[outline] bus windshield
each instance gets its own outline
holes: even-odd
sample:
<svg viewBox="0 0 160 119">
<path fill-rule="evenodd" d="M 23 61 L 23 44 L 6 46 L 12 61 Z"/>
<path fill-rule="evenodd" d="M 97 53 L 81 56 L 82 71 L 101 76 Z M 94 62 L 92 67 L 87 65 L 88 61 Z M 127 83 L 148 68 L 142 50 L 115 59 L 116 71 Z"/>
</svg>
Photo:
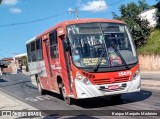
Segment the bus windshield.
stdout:
<svg viewBox="0 0 160 119">
<path fill-rule="evenodd" d="M 107 67 L 122 66 L 136 63 L 138 60 L 137 61 L 137 56 L 134 44 L 130 33 L 126 25 L 122 24 L 112 23 L 85 23 L 81 24 L 69 25 L 67 28 L 68 36 L 71 48 L 71 54 L 73 62 L 77 67 L 95 67 L 99 61 L 101 67 Z"/>
</svg>

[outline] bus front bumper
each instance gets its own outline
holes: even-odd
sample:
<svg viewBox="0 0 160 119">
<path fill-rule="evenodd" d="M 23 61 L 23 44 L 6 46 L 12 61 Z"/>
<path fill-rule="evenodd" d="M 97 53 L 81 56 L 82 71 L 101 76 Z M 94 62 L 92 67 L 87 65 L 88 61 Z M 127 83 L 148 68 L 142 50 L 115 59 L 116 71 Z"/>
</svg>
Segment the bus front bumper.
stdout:
<svg viewBox="0 0 160 119">
<path fill-rule="evenodd" d="M 109 84 L 99 85 L 85 85 L 85 84 L 81 82 L 76 79 L 75 81 L 75 85 L 77 94 L 77 99 L 91 98 L 96 97 L 111 95 L 115 95 L 127 93 L 136 92 L 140 91 L 141 80 L 140 75 L 138 77 L 131 81 L 118 83 Z M 118 86 L 118 88 L 114 89 L 107 89 L 112 86 Z"/>
</svg>

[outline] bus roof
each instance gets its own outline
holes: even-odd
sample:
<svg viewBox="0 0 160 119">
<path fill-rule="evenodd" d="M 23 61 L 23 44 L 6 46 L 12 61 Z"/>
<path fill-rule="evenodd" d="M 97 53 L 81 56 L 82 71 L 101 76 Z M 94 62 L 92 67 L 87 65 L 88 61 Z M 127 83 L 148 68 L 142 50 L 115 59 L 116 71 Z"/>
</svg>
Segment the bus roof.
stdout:
<svg viewBox="0 0 160 119">
<path fill-rule="evenodd" d="M 81 19 L 69 20 L 61 22 L 45 31 L 37 36 L 27 41 L 26 44 L 27 44 L 44 35 L 59 27 L 66 27 L 68 25 L 75 24 L 84 23 L 88 23 L 101 22 L 116 23 L 127 24 L 125 22 L 118 20 L 110 19 L 96 18 L 84 18 L 86 19 Z"/>
<path fill-rule="evenodd" d="M 35 40 L 36 38 L 36 36 L 32 38 L 27 41 L 26 44 L 27 44 Z"/>
</svg>

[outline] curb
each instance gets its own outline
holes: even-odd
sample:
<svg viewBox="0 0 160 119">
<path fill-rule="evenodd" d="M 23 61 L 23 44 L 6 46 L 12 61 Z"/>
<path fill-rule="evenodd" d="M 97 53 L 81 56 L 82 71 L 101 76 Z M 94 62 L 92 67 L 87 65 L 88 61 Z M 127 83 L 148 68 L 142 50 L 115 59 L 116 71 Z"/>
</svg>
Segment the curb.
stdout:
<svg viewBox="0 0 160 119">
<path fill-rule="evenodd" d="M 160 89 L 160 85 L 152 84 L 141 84 L 141 86 L 154 87 L 159 87 Z"/>
<path fill-rule="evenodd" d="M 160 74 L 160 71 L 140 71 L 140 74 Z"/>
<path fill-rule="evenodd" d="M 160 88 L 160 81 L 154 80 L 141 80 L 141 86 L 155 88 L 153 87 Z"/>
</svg>

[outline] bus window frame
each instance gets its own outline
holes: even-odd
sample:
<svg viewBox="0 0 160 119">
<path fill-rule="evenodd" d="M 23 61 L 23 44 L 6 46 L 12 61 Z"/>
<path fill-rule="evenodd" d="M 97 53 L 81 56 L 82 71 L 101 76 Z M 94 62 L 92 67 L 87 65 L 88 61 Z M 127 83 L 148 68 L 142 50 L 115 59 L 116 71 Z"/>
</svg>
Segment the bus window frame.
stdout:
<svg viewBox="0 0 160 119">
<path fill-rule="evenodd" d="M 28 44 L 26 44 L 27 46 L 28 61 L 30 64 L 32 62 L 42 61 L 43 60 L 43 46 L 42 46 L 42 38 L 41 37 L 40 38 L 38 38 L 28 43 Z M 32 56 L 34 52 L 36 54 L 37 53 L 37 51 L 40 51 L 41 50 L 41 58 L 40 59 L 37 59 L 37 55 L 35 55 L 36 56 L 35 61 L 33 61 L 33 57 Z M 39 39 L 41 46 L 40 49 L 37 49 L 37 46 L 36 45 L 37 45 L 36 43 Z M 35 50 L 33 52 L 31 48 L 31 44 L 34 42 L 35 43 Z M 28 50 L 28 46 L 30 46 L 30 49 Z M 31 55 L 30 57 L 32 58 L 29 58 L 29 55 Z M 28 51 L 29 51 L 29 52 Z"/>
<path fill-rule="evenodd" d="M 109 72 L 117 71 L 126 70 L 125 66 L 123 65 L 119 66 L 115 66 L 111 67 L 100 66 L 97 72 L 99 73 L 106 72 L 106 71 Z M 71 55 L 71 61 L 73 65 L 74 66 L 79 69 L 89 72 L 93 73 L 94 71 L 93 72 L 93 67 L 80 67 L 76 66 L 73 60 L 73 58 Z M 85 24 L 87 23 L 80 23 L 76 24 L 70 24 L 66 26 L 66 37 L 68 37 L 68 41 L 70 45 L 70 41 L 68 35 L 68 30 L 67 30 L 69 26 L 74 25 Z M 138 56 L 137 58 L 137 62 L 136 62 L 132 64 L 128 64 L 129 68 L 130 69 L 136 65 L 137 65 L 139 61 L 138 60 Z M 113 22 L 109 23 L 110 24 L 123 25 L 129 27 L 125 24 L 121 23 L 111 23 Z M 132 42 L 134 45 L 135 46 L 135 45 L 133 39 L 132 40 Z M 90 22 L 93 23 L 101 23 L 99 22 Z M 105 22 L 100 22 L 103 23 L 107 23 Z M 131 38 L 134 38 L 132 36 L 131 36 Z M 90 23 L 89 21 L 88 25 Z M 136 52 L 137 54 L 137 49 Z M 130 31 L 129 33 L 131 33 Z M 135 48 L 137 47 L 135 47 L 133 47 Z M 72 56 L 72 53 L 71 54 Z"/>
<path fill-rule="evenodd" d="M 38 38 L 35 40 L 36 48 L 36 52 L 39 51 L 41 51 L 41 58 L 39 59 L 38 60 L 36 56 L 36 63 L 38 61 L 42 61 L 43 59 L 43 51 L 42 42 L 42 38 L 40 38 L 42 37 Z M 37 49 L 37 43 L 38 39 L 40 42 L 40 49 Z"/>
<path fill-rule="evenodd" d="M 59 48 L 58 48 L 58 44 L 60 43 L 58 41 L 57 29 L 55 29 L 49 33 L 49 49 L 50 49 L 50 57 L 51 57 L 51 59 L 58 59 L 59 58 Z M 54 42 L 53 42 L 53 44 L 52 44 L 51 34 L 53 34 L 56 35 L 56 37 L 54 36 L 54 38 L 56 38 L 55 42 L 56 44 L 54 44 Z M 52 57 L 52 52 L 54 53 L 54 51 L 56 51 L 55 57 Z M 53 47 L 53 52 L 51 48 Z M 54 40 L 53 41 L 54 41 Z"/>
<path fill-rule="evenodd" d="M 29 43 L 25 46 L 27 46 L 27 51 L 28 61 L 29 63 L 32 62 L 32 57 L 30 56 L 29 58 L 29 55 L 31 55 L 31 43 Z"/>
</svg>

